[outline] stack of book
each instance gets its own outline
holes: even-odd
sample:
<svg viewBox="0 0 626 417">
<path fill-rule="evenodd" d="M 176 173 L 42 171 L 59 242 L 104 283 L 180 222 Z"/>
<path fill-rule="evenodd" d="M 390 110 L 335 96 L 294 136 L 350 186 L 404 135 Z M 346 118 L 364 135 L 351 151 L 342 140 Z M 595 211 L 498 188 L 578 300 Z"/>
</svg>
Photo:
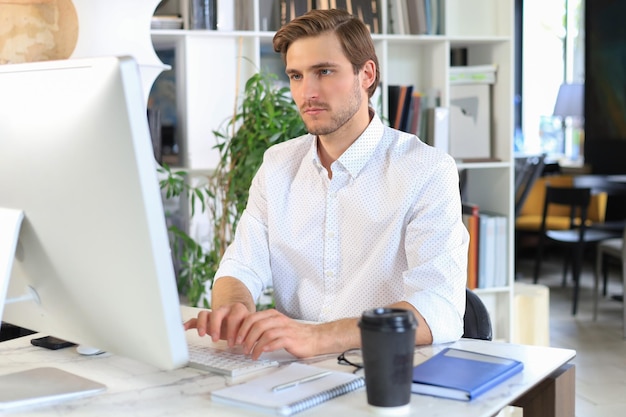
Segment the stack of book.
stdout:
<svg viewBox="0 0 626 417">
<path fill-rule="evenodd" d="M 507 286 L 507 217 L 501 214 L 479 209 L 478 205 L 463 201 L 462 208 L 462 218 L 470 236 L 470 242 L 468 252 L 468 266 L 467 287 L 471 289 Z"/>
<path fill-rule="evenodd" d="M 336 8 L 346 10 L 352 14 L 359 17 L 368 27 L 371 33 L 381 33 L 380 10 L 380 0 L 280 0 L 280 23 L 283 25 L 312 9 L 321 9 L 326 10 Z"/>
<path fill-rule="evenodd" d="M 411 85 L 388 85 L 389 126 L 405 132 L 415 134 L 424 142 L 447 151 L 448 135 L 448 115 L 447 108 L 439 107 L 439 92 L 434 89 L 424 92 L 418 91 Z"/>
</svg>

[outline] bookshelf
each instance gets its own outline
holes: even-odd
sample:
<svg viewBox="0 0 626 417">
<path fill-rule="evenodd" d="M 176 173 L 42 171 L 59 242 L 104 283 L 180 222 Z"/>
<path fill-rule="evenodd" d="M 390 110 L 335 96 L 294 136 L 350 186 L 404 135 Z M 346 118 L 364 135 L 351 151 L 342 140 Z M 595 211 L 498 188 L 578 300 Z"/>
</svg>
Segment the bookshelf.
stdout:
<svg viewBox="0 0 626 417">
<path fill-rule="evenodd" d="M 458 162 L 458 168 L 465 173 L 467 199 L 482 209 L 503 214 L 507 217 L 506 286 L 475 289 L 491 314 L 495 339 L 510 341 L 512 336 L 513 314 L 513 137 L 513 52 L 514 0 L 442 0 L 443 33 L 430 35 L 389 34 L 389 6 L 394 0 L 378 0 L 381 32 L 372 35 L 380 62 L 382 85 L 409 84 L 422 91 L 435 88 L 439 93 L 440 105 L 446 108 L 450 103 L 450 53 L 453 48 L 467 49 L 467 65 L 497 65 L 497 80 L 490 88 L 491 102 L 491 157 L 497 160 L 490 162 Z M 197 30 L 151 30 L 155 50 L 170 49 L 175 50 L 176 92 L 178 124 L 177 133 L 180 144 L 180 166 L 192 173 L 209 172 L 216 164 L 216 155 L 212 149 L 214 138 L 212 133 L 233 111 L 236 95 L 248 78 L 260 68 L 266 68 L 282 76 L 282 62 L 271 46 L 273 27 L 266 22 L 272 21 L 271 9 L 280 0 L 237 0 L 235 15 L 244 11 L 248 18 L 242 25 L 246 30 L 217 31 Z M 385 87 L 381 91 L 383 115 L 388 117 L 388 95 Z"/>
</svg>

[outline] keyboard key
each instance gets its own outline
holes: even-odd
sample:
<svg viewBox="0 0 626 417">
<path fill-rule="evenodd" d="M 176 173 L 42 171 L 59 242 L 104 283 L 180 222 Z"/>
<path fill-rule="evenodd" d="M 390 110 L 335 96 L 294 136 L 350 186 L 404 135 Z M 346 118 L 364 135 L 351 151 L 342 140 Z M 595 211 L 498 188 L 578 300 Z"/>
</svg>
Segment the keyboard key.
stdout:
<svg viewBox="0 0 626 417">
<path fill-rule="evenodd" d="M 205 345 L 189 343 L 189 366 L 195 368 L 233 377 L 237 377 L 266 369 L 271 367 L 275 367 L 279 365 L 279 361 L 263 359 L 254 360 L 250 357 L 245 355 L 236 349 L 221 349 Z"/>
</svg>

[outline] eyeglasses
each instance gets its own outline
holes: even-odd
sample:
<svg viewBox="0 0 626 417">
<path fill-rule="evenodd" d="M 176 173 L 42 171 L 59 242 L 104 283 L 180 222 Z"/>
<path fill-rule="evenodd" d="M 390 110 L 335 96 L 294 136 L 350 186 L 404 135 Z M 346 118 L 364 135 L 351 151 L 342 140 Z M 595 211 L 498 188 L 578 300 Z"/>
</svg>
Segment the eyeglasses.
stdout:
<svg viewBox="0 0 626 417">
<path fill-rule="evenodd" d="M 337 364 L 343 365 L 352 366 L 356 368 L 353 372 L 355 373 L 364 367 L 363 366 L 361 351 L 360 349 L 350 349 L 340 354 L 337 358 Z"/>
</svg>

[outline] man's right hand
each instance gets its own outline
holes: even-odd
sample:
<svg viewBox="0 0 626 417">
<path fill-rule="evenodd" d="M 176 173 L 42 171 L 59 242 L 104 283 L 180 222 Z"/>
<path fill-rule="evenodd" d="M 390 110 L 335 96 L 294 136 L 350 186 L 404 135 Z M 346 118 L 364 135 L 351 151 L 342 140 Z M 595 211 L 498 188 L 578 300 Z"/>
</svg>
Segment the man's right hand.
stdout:
<svg viewBox="0 0 626 417">
<path fill-rule="evenodd" d="M 191 319 L 184 323 L 184 330 L 196 329 L 200 337 L 209 335 L 214 343 L 220 340 L 226 340 L 229 347 L 235 346 L 237 335 L 242 324 L 247 317 L 252 314 L 244 304 L 240 303 L 234 303 L 232 304 L 224 305 L 214 310 L 204 310 L 200 312 L 196 318 Z"/>
</svg>

